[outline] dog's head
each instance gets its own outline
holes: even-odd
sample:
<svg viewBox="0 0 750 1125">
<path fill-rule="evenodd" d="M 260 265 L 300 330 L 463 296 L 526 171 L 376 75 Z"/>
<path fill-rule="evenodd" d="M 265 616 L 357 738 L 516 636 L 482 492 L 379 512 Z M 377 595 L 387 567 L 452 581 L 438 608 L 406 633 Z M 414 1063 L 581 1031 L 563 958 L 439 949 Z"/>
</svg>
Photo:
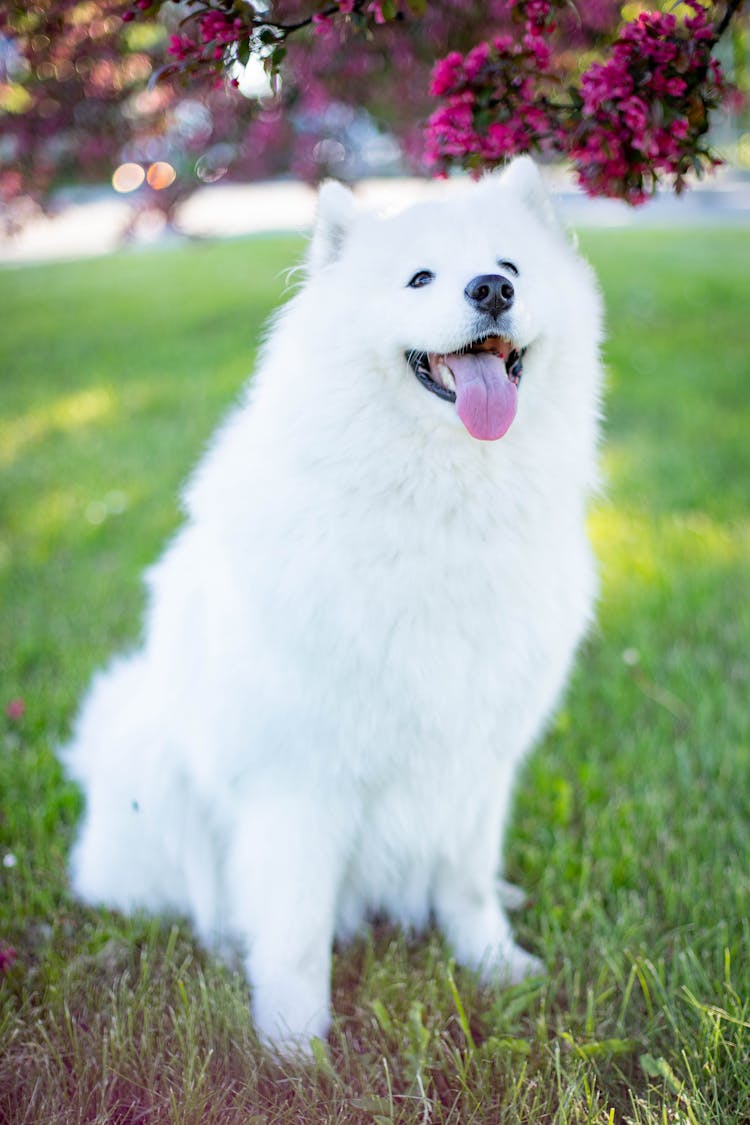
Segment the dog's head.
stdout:
<svg viewBox="0 0 750 1125">
<path fill-rule="evenodd" d="M 562 231 L 536 166 L 529 158 L 523 158 L 444 202 L 420 203 L 392 217 L 378 217 L 357 211 L 351 193 L 339 184 L 327 183 L 321 190 L 318 215 L 308 257 L 310 283 L 339 326 L 336 345 L 343 354 L 349 343 L 352 368 L 376 373 L 408 411 L 435 412 L 435 417 L 464 426 L 473 437 L 490 441 L 502 437 L 513 423 L 527 382 L 566 357 L 566 344 L 584 315 L 589 336 L 598 334 L 598 310 L 591 276 Z"/>
</svg>

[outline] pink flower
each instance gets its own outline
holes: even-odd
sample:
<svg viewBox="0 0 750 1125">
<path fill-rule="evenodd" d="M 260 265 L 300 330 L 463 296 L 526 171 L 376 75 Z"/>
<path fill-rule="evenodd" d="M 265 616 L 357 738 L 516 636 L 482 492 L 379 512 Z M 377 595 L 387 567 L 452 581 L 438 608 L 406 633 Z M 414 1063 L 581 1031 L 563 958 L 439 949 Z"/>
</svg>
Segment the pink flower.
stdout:
<svg viewBox="0 0 750 1125">
<path fill-rule="evenodd" d="M 375 23 L 381 25 L 387 22 L 384 14 L 382 10 L 382 4 L 381 0 L 372 0 L 372 2 L 368 5 L 366 10 L 370 13 L 374 15 Z"/>
<path fill-rule="evenodd" d="M 464 73 L 467 81 L 472 82 L 480 73 L 487 63 L 490 53 L 490 49 L 488 43 L 480 43 L 469 52 L 466 56 L 463 66 Z"/>
<path fill-rule="evenodd" d="M 463 61 L 462 56 L 455 50 L 436 62 L 433 69 L 430 92 L 433 96 L 439 97 L 448 93 L 457 85 L 459 78 L 462 74 L 462 67 Z"/>
<path fill-rule="evenodd" d="M 583 75 L 581 81 L 581 92 L 583 97 L 585 111 L 591 113 L 597 109 L 601 102 L 621 99 L 630 95 L 633 89 L 633 79 L 626 69 L 619 61 L 613 59 L 604 64 L 594 63 Z"/>
<path fill-rule="evenodd" d="M 11 946 L 4 943 L 0 943 L 0 973 L 4 973 L 8 971 L 16 961 L 17 954 L 15 949 Z"/>
<path fill-rule="evenodd" d="M 686 91 L 687 87 L 687 83 L 681 78 L 675 76 L 667 80 L 665 86 L 666 92 L 670 95 L 678 97 Z"/>
<path fill-rule="evenodd" d="M 513 39 L 508 35 L 498 35 L 492 41 L 492 45 L 496 53 L 501 54 L 505 54 L 510 52 L 513 45 Z"/>
<path fill-rule="evenodd" d="M 543 22 L 551 11 L 551 5 L 548 0 L 530 0 L 525 5 L 524 11 L 527 17 L 537 22 Z"/>
<path fill-rule="evenodd" d="M 632 96 L 623 101 L 620 106 L 620 113 L 627 127 L 635 134 L 641 133 L 646 127 L 648 120 L 648 114 L 646 105 L 642 99 L 636 96 Z"/>
<path fill-rule="evenodd" d="M 26 710 L 25 701 L 21 698 L 15 698 L 8 702 L 5 709 L 6 715 L 11 721 L 17 721 L 24 717 Z"/>
<path fill-rule="evenodd" d="M 492 160 L 498 160 L 515 151 L 515 130 L 507 124 L 501 123 L 493 123 L 488 128 L 482 147 L 483 155 Z"/>
<path fill-rule="evenodd" d="M 552 53 L 549 44 L 540 35 L 528 33 L 523 36 L 523 44 L 533 55 L 537 66 L 540 70 L 544 71 L 549 68 Z"/>
<path fill-rule="evenodd" d="M 324 14 L 320 13 L 315 13 L 312 18 L 313 30 L 316 35 L 327 35 L 332 26 L 330 18 Z"/>
<path fill-rule="evenodd" d="M 169 44 L 167 49 L 168 53 L 181 61 L 183 61 L 196 53 L 197 49 L 195 44 L 186 36 L 172 35 L 169 40 Z"/>
</svg>

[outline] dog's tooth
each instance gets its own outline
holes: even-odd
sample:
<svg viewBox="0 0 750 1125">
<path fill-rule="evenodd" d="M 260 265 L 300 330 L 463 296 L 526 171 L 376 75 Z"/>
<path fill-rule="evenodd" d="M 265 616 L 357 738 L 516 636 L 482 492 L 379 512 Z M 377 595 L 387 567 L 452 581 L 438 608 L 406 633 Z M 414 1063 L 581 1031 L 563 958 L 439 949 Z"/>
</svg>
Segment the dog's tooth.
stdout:
<svg viewBox="0 0 750 1125">
<path fill-rule="evenodd" d="M 455 392 L 456 388 L 455 380 L 452 371 L 444 360 L 438 362 L 437 372 L 444 387 L 449 390 Z"/>
</svg>

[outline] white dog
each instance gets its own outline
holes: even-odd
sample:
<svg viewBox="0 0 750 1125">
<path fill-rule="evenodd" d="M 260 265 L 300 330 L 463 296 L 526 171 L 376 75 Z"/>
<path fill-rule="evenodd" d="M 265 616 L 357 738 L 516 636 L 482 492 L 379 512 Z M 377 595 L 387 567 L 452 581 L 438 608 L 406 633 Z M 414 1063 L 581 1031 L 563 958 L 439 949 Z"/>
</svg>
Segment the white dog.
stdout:
<svg viewBox="0 0 750 1125">
<path fill-rule="evenodd" d="M 597 579 L 583 524 L 587 500 L 596 482 L 601 302 L 591 273 L 560 230 L 534 163 L 524 158 L 443 202 L 421 204 L 389 218 L 358 213 L 348 190 L 331 182 L 322 188 L 305 284 L 277 315 L 249 393 L 219 431 L 186 491 L 187 522 L 147 577 L 150 599 L 143 647 L 96 678 L 79 719 L 67 763 L 86 793 L 86 813 L 73 859 L 73 884 L 83 898 L 119 908 L 185 912 L 209 946 L 230 938 L 243 949 L 259 1035 L 283 1051 L 325 1034 L 329 1021 L 331 947 L 335 936 L 350 936 L 376 910 L 417 929 L 434 917 L 459 962 L 506 983 L 541 967 L 515 943 L 497 896 L 497 871 L 514 773 L 560 696 L 577 646 L 591 617 Z"/>
</svg>

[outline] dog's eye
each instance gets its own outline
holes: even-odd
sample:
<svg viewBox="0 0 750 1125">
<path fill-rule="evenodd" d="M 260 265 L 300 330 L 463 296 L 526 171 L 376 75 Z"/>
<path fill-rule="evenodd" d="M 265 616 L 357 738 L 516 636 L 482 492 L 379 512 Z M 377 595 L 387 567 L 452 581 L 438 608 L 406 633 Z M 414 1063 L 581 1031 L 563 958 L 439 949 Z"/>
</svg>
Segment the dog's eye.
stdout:
<svg viewBox="0 0 750 1125">
<path fill-rule="evenodd" d="M 497 262 L 500 269 L 505 269 L 513 274 L 513 275 L 518 276 L 519 272 L 518 268 L 512 261 L 508 260 L 501 260 Z"/>
<path fill-rule="evenodd" d="M 408 287 L 415 288 L 420 288 L 428 284 L 434 279 L 435 275 L 430 270 L 420 270 L 408 281 Z"/>
</svg>

